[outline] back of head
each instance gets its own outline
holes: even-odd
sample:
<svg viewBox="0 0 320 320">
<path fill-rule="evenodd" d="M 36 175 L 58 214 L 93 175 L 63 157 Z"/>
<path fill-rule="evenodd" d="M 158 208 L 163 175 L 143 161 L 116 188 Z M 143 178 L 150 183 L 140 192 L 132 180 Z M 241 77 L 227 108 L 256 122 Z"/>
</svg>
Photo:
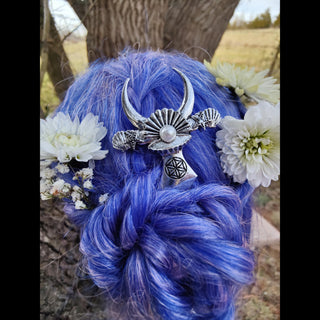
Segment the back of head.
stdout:
<svg viewBox="0 0 320 320">
<path fill-rule="evenodd" d="M 82 229 L 80 246 L 88 273 L 97 286 L 103 289 L 121 319 L 232 319 L 235 311 L 234 306 L 236 296 L 241 286 L 251 283 L 254 264 L 253 254 L 248 247 L 251 214 L 250 199 L 253 189 L 248 183 L 235 183 L 222 169 L 219 158 L 219 150 L 216 145 L 216 127 L 192 132 L 190 141 L 183 147 L 184 158 L 198 176 L 192 183 L 184 183 L 170 187 L 161 188 L 161 177 L 163 168 L 162 155 L 158 152 L 150 150 L 146 144 L 137 144 L 134 150 L 120 151 L 112 147 L 112 138 L 118 131 L 135 129 L 124 112 L 122 106 L 121 95 L 125 80 L 130 77 L 127 93 L 131 103 L 140 115 L 148 118 L 155 110 L 165 108 L 178 110 L 184 95 L 183 80 L 172 68 L 176 68 L 188 76 L 194 91 L 194 113 L 210 108 L 216 109 L 222 118 L 228 115 L 241 120 L 246 110 L 238 98 L 231 94 L 229 90 L 216 84 L 214 76 L 208 72 L 204 65 L 182 54 L 166 53 L 159 51 L 134 52 L 129 50 L 122 53 L 118 59 L 95 62 L 70 88 L 63 102 L 56 111 L 71 115 L 71 119 L 78 117 L 80 121 L 89 113 L 95 114 L 107 129 L 107 135 L 101 140 L 102 148 L 109 151 L 105 158 L 95 162 L 90 199 L 93 205 L 90 210 L 76 210 L 71 202 L 66 204 L 66 213 Z M 99 203 L 99 196 L 108 194 L 107 200 Z"/>
</svg>

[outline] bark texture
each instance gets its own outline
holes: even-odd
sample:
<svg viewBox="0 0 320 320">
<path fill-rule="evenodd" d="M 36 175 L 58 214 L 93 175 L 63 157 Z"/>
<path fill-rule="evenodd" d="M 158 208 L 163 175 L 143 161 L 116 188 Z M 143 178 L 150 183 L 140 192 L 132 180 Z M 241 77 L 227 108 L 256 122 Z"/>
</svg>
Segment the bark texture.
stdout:
<svg viewBox="0 0 320 320">
<path fill-rule="evenodd" d="M 191 0 L 171 0 L 166 17 L 164 32 L 164 49 L 168 50 L 172 49 L 184 52 L 188 55 L 202 62 L 204 58 L 211 59 L 220 41 L 222 36 L 228 25 L 229 21 L 233 14 L 235 9 L 240 0 L 199 0 L 195 1 Z"/>
<path fill-rule="evenodd" d="M 81 266 L 81 255 L 79 251 L 79 233 L 69 221 L 63 211 L 61 203 L 56 201 L 40 201 L 40 320 L 77 320 L 108 319 L 104 309 L 106 304 L 106 300 L 103 294 L 91 281 L 84 272 Z"/>
<path fill-rule="evenodd" d="M 239 0 L 137 0 L 88 0 L 84 1 L 74 0 L 68 0 L 87 29 L 87 43 L 88 59 L 90 63 L 100 57 L 116 57 L 127 45 L 136 48 L 145 48 L 181 51 L 202 62 L 204 58 L 210 59 L 215 51 L 239 1 Z"/>
<path fill-rule="evenodd" d="M 97 0 L 94 5 L 87 18 L 85 23 L 88 32 L 87 37 L 87 49 L 89 62 L 96 60 L 99 57 L 117 57 L 118 53 L 128 46 L 139 48 L 148 48 L 152 49 L 163 48 L 163 38 L 165 17 L 168 5 L 168 0 L 138 0 L 134 1 L 122 0 Z"/>
<path fill-rule="evenodd" d="M 62 101 L 65 95 L 66 91 L 74 80 L 73 74 L 68 57 L 65 51 L 51 13 L 49 13 L 50 20 L 50 24 L 49 33 L 47 40 L 48 57 L 47 66 L 46 70 L 53 85 L 56 93 L 60 100 Z M 41 17 L 40 22 L 40 39 L 42 38 L 43 24 L 43 20 Z M 41 1 L 40 12 L 40 17 L 43 16 L 42 2 Z"/>
</svg>

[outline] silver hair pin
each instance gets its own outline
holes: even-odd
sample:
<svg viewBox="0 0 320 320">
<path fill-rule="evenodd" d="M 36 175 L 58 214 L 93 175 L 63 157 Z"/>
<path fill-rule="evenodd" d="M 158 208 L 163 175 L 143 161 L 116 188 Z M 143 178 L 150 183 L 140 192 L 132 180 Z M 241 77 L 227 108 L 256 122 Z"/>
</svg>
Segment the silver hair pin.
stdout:
<svg viewBox="0 0 320 320">
<path fill-rule="evenodd" d="M 182 148 L 191 138 L 190 132 L 196 130 L 200 127 L 204 129 L 207 127 L 213 128 L 220 122 L 221 118 L 217 110 L 212 108 L 208 108 L 191 116 L 193 110 L 194 100 L 194 90 L 188 78 L 182 72 L 175 68 L 172 69 L 182 77 L 184 88 L 184 96 L 181 104 L 177 111 L 165 108 L 158 109 L 147 118 L 140 115 L 134 108 L 130 102 L 128 97 L 127 90 L 129 79 L 128 77 L 123 86 L 121 99 L 124 112 L 130 121 L 138 130 L 134 130 L 118 131 L 113 137 L 112 142 L 115 149 L 125 151 L 129 149 L 135 149 L 136 144 L 148 144 L 148 149 L 160 152 L 163 157 L 163 171 L 161 183 L 161 187 L 174 186 L 184 181 L 190 180 L 190 182 L 198 176 L 188 164 L 185 159 L 182 152 Z"/>
</svg>

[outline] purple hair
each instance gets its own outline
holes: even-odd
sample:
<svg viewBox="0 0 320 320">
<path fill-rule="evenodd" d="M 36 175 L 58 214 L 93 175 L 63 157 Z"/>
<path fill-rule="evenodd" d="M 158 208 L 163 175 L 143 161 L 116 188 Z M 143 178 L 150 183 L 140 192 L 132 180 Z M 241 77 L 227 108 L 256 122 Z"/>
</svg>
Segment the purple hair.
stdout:
<svg viewBox="0 0 320 320">
<path fill-rule="evenodd" d="M 180 106 L 183 95 L 183 84 L 180 76 L 172 68 L 180 69 L 189 79 L 195 92 L 194 113 L 210 107 L 217 109 L 222 118 L 227 115 L 242 119 L 246 109 L 229 90 L 216 84 L 214 76 L 207 71 L 204 65 L 182 54 L 157 51 L 136 52 L 128 49 L 116 59 L 96 61 L 69 89 L 63 102 L 56 111 L 68 112 L 73 119 L 77 115 L 81 120 L 89 111 L 98 116 L 108 131 L 101 148 L 110 150 L 105 159 L 96 161 L 91 197 L 96 207 L 92 210 L 76 210 L 70 205 L 66 205 L 66 213 L 81 229 L 80 247 L 88 273 L 96 285 L 105 290 L 107 298 L 111 300 L 115 310 L 120 310 L 117 319 L 168 319 L 172 320 L 193 319 L 233 319 L 235 311 L 234 305 L 237 294 L 242 286 L 251 283 L 253 279 L 254 257 L 248 246 L 251 216 L 250 199 L 253 189 L 248 183 L 237 184 L 224 174 L 219 161 L 219 154 L 215 142 L 217 128 L 209 128 L 192 132 L 192 139 L 183 147 L 184 156 L 198 177 L 191 187 L 183 184 L 176 187 L 161 189 L 159 185 L 162 171 L 162 156 L 141 144 L 134 150 L 123 152 L 112 148 L 112 137 L 119 130 L 135 129 L 121 109 L 121 92 L 126 78 L 130 78 L 128 93 L 131 103 L 140 114 L 148 118 L 156 109 L 169 108 L 176 109 Z M 99 204 L 97 197 L 107 192 L 111 197 L 103 204 Z"/>
</svg>

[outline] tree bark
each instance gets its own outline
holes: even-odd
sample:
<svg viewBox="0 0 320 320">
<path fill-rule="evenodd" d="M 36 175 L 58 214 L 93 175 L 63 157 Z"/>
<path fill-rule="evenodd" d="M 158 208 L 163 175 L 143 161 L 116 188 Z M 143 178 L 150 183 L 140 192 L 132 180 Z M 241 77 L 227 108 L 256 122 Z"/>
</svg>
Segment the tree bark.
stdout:
<svg viewBox="0 0 320 320">
<path fill-rule="evenodd" d="M 232 16 L 239 0 L 172 0 L 169 6 L 165 22 L 164 35 L 164 48 L 168 50 L 172 49 L 184 52 L 191 57 L 196 59 L 202 62 L 204 58 L 211 59 Z"/>
<path fill-rule="evenodd" d="M 84 17 L 90 4 L 92 4 L 92 0 L 67 0 L 70 5 L 78 16 L 81 21 L 82 21 L 83 25 L 87 28 L 87 23 L 85 18 L 84 20 Z"/>
<path fill-rule="evenodd" d="M 280 40 L 278 45 L 273 59 L 268 73 L 267 75 L 270 76 L 272 75 L 275 64 L 277 60 L 278 56 L 280 52 Z"/>
<path fill-rule="evenodd" d="M 48 54 L 47 71 L 50 79 L 53 84 L 56 93 L 61 102 L 63 100 L 66 91 L 70 85 L 74 80 L 74 78 L 70 63 L 65 51 L 61 42 L 60 36 L 56 28 L 54 20 L 50 12 L 49 11 L 50 21 L 49 35 L 47 40 L 48 50 Z M 40 18 L 40 38 L 41 40 L 43 29 L 43 22 Z M 43 10 L 41 1 L 40 10 Z"/>
<path fill-rule="evenodd" d="M 68 0 L 87 29 L 87 49 L 89 63 L 100 57 L 115 57 L 127 46 L 139 48 L 163 49 L 168 51 L 173 50 L 181 51 L 200 61 L 211 58 L 215 51 L 239 1 L 239 0 L 137 0 L 100 0 L 90 1 Z M 83 19 L 90 6 L 94 6 L 87 17 Z"/>
<path fill-rule="evenodd" d="M 42 41 L 41 59 L 42 61 L 40 71 L 40 92 L 42 86 L 44 75 L 45 74 L 47 70 L 48 56 L 48 38 L 50 26 L 50 17 L 48 0 L 44 0 L 42 1 L 43 7 L 43 20 Z"/>
<path fill-rule="evenodd" d="M 128 46 L 139 48 L 144 48 L 155 49 L 163 47 L 163 39 L 165 15 L 167 11 L 168 4 L 168 0 L 137 0 L 133 1 L 123 0 L 97 0 L 95 3 L 86 20 L 87 32 L 87 49 L 89 63 L 100 57 L 117 57 L 119 52 Z"/>
<path fill-rule="evenodd" d="M 106 300 L 101 290 L 97 288 L 84 272 L 81 266 L 81 255 L 79 251 L 79 232 L 70 222 L 63 211 L 62 202 L 49 200 L 40 202 L 40 307 L 40 319 L 45 320 L 66 319 L 70 320 L 87 319 L 106 320 L 108 319 L 105 312 Z"/>
<path fill-rule="evenodd" d="M 74 80 L 73 72 L 72 71 L 69 60 L 61 42 L 59 34 L 55 26 L 52 16 L 51 15 L 50 33 L 50 37 L 48 57 L 48 72 L 50 79 L 54 85 L 55 91 L 60 100 L 62 101 L 65 95 L 66 91 Z"/>
</svg>

